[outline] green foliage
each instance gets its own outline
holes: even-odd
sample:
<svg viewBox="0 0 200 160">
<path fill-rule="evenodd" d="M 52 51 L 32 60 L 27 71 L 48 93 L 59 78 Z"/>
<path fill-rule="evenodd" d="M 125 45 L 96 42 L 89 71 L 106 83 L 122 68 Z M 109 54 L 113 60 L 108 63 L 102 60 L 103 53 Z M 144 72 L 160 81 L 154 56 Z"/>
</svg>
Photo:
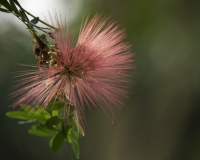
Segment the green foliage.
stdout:
<svg viewBox="0 0 200 160">
<path fill-rule="evenodd" d="M 36 117 L 34 118 L 40 122 L 40 123 L 45 124 L 48 119 L 52 117 L 51 116 L 46 110 L 41 107 L 37 106 L 36 108 L 31 108 L 33 107 L 23 104 L 20 105 L 23 110 L 31 117 Z"/>
<path fill-rule="evenodd" d="M 63 130 L 62 130 L 58 132 L 54 138 L 52 144 L 52 151 L 53 153 L 57 152 L 59 148 L 60 148 L 62 144 L 65 140 L 65 136 L 63 132 Z"/>
<path fill-rule="evenodd" d="M 11 11 L 1 8 L 0 7 L 0 11 L 3 12 L 7 13 L 11 13 Z"/>
<path fill-rule="evenodd" d="M 82 127 L 78 121 L 78 120 L 76 112 L 75 111 L 75 116 L 71 116 L 73 115 L 69 116 L 69 118 L 68 119 L 74 130 L 78 132 L 80 135 L 85 136 L 85 135 L 84 131 Z"/>
<path fill-rule="evenodd" d="M 39 17 L 36 17 L 34 16 L 23 8 L 22 7 L 18 1 L 16 0 L 0 0 L 0 12 L 11 13 L 17 17 L 26 25 L 28 29 L 36 34 L 36 30 L 34 29 L 37 29 L 43 31 L 45 33 L 49 33 L 45 30 L 50 28 L 46 28 L 40 27 L 36 25 L 39 21 L 47 26 L 56 30 L 57 30 L 57 28 L 53 26 L 52 26 L 45 22 L 40 20 Z M 33 18 L 30 22 L 28 16 L 26 15 L 30 15 L 29 16 L 33 17 Z M 5 7 L 5 9 L 3 8 L 1 8 L 1 6 Z"/>
<path fill-rule="evenodd" d="M 7 116 L 10 118 L 18 119 L 23 120 L 32 120 L 36 118 L 30 116 L 26 113 L 21 111 L 9 111 L 11 112 L 7 112 L 6 115 Z"/>
<path fill-rule="evenodd" d="M 71 128 L 68 133 L 67 135 L 67 139 L 70 144 L 72 145 L 72 149 L 77 159 L 79 158 L 80 153 L 78 141 L 79 138 L 78 133 L 73 129 L 75 128 Z"/>
<path fill-rule="evenodd" d="M 42 125 L 34 125 L 31 127 L 32 128 L 28 130 L 28 133 L 33 135 L 43 137 L 54 136 L 58 131 L 58 130 L 52 127 L 50 127 Z"/>
<path fill-rule="evenodd" d="M 21 109 L 21 111 L 11 111 L 6 113 L 6 116 L 10 118 L 16 119 L 23 120 L 18 123 L 23 124 L 34 122 L 36 121 L 40 123 L 34 124 L 28 131 L 29 134 L 41 137 L 51 137 L 50 141 L 49 142 L 52 152 L 52 153 L 56 153 L 62 145 L 65 142 L 69 143 L 76 158 L 78 159 L 80 155 L 79 142 L 78 143 L 79 138 L 79 134 L 80 135 L 84 136 L 84 132 L 78 120 L 78 116 L 77 111 L 74 110 L 72 106 L 67 105 L 60 103 L 55 103 L 54 108 L 51 103 L 51 106 L 47 106 L 46 109 L 40 106 L 34 107 L 33 107 L 23 104 L 20 105 Z M 63 115 L 61 116 L 59 118 L 59 115 Z M 49 111 L 46 110 L 47 108 Z M 65 107 L 60 107 L 63 106 Z M 63 112 L 65 113 L 60 113 Z"/>
<path fill-rule="evenodd" d="M 12 7 L 11 6 L 8 2 L 7 0 L 0 0 L 1 5 L 8 9 L 9 11 L 13 11 Z"/>
<path fill-rule="evenodd" d="M 72 141 L 72 143 L 71 143 L 73 151 L 77 159 L 79 159 L 80 153 L 79 145 L 78 141 Z"/>
<path fill-rule="evenodd" d="M 59 116 L 56 116 L 52 117 L 47 120 L 45 125 L 48 126 L 53 126 L 59 124 L 63 123 L 62 122 L 62 120 L 57 117 Z"/>
<path fill-rule="evenodd" d="M 48 110 L 53 111 L 57 110 L 58 112 L 59 109 L 63 107 L 63 103 L 61 103 L 57 101 L 51 103 L 47 106 L 46 107 L 45 109 Z"/>
<path fill-rule="evenodd" d="M 36 24 L 39 22 L 39 17 L 36 17 L 30 21 L 31 23 Z"/>
<path fill-rule="evenodd" d="M 10 4 L 11 7 L 14 12 L 15 12 L 18 16 L 19 12 L 13 1 L 14 0 L 9 0 Z"/>
<path fill-rule="evenodd" d="M 58 117 L 61 119 L 65 119 L 69 117 L 73 112 L 73 108 L 71 107 L 69 106 L 71 105 L 68 105 L 63 107 L 58 110 Z"/>
</svg>

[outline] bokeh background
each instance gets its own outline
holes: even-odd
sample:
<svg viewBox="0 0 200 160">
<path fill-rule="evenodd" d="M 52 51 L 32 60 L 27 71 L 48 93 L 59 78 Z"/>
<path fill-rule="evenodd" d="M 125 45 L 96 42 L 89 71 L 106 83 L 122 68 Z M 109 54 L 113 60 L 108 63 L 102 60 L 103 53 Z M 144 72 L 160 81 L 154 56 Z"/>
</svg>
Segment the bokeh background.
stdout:
<svg viewBox="0 0 200 160">
<path fill-rule="evenodd" d="M 101 109 L 86 112 L 86 116 L 88 127 L 86 136 L 80 139 L 81 160 L 194 160 L 200 160 L 200 46 L 200 1 L 196 0 L 83 0 L 42 0 L 38 1 L 34 0 L 18 0 L 24 8 L 44 20 L 43 15 L 48 18 L 48 10 L 53 14 L 54 8 L 62 13 L 66 13 L 66 18 L 70 14 L 72 28 L 78 31 L 83 15 L 93 15 L 97 12 L 101 12 L 115 20 L 126 30 L 127 36 L 126 40 L 132 44 L 132 51 L 136 53 L 134 65 L 138 66 L 133 77 L 134 84 L 130 89 L 130 96 L 129 100 L 125 101 L 125 107 L 115 113 L 119 124 L 112 122 Z M 49 138 L 40 138 L 28 134 L 27 130 L 31 125 L 18 125 L 16 120 L 10 119 L 5 116 L 5 112 L 13 110 L 9 106 L 13 101 L 9 99 L 8 95 L 12 91 L 13 81 L 11 74 L 9 72 L 26 69 L 15 65 L 15 63 L 35 64 L 35 58 L 33 52 L 33 46 L 31 38 L 24 25 L 12 15 L 0 13 L 0 104 L 1 108 L 0 115 L 0 160 L 7 160 L 17 159 L 28 160 L 64 160 L 69 159 L 67 145 L 64 144 L 59 152 L 52 154 L 48 143 Z"/>
</svg>

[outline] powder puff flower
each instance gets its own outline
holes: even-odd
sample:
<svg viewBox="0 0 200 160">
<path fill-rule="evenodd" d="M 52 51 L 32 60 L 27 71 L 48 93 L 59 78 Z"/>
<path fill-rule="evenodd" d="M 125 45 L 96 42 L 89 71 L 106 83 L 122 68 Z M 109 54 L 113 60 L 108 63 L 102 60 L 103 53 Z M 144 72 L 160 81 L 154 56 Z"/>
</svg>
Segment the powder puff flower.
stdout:
<svg viewBox="0 0 200 160">
<path fill-rule="evenodd" d="M 11 94 L 16 100 L 13 105 L 14 107 L 22 103 L 34 107 L 39 105 L 45 108 L 50 102 L 54 98 L 62 101 L 67 99 L 73 106 L 82 116 L 86 108 L 96 107 L 100 107 L 107 112 L 109 110 L 113 116 L 113 107 L 122 107 L 124 98 L 127 98 L 127 92 L 126 90 L 132 82 L 132 76 L 131 71 L 133 68 L 133 55 L 130 50 L 131 45 L 122 41 L 126 36 L 123 29 L 122 29 L 114 22 L 108 22 L 109 18 L 101 18 L 101 16 L 97 14 L 89 22 L 88 17 L 81 27 L 77 42 L 74 46 L 71 39 L 68 26 L 66 30 L 61 30 L 61 24 L 56 15 L 56 22 L 59 29 L 56 33 L 51 33 L 51 36 L 54 40 L 54 45 L 50 46 L 48 52 L 48 58 L 45 64 L 40 65 L 39 70 L 37 66 L 30 66 L 34 69 L 18 73 L 18 77 L 22 77 L 17 86 L 17 90 Z"/>
</svg>

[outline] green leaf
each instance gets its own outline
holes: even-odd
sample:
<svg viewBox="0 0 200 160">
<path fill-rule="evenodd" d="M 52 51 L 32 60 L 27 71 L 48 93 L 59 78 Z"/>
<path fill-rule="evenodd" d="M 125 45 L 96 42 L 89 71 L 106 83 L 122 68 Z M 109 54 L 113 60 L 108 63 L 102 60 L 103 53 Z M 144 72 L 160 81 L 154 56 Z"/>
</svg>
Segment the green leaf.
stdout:
<svg viewBox="0 0 200 160">
<path fill-rule="evenodd" d="M 0 2 L 0 9 L 2 5 Z"/>
<path fill-rule="evenodd" d="M 52 117 L 51 118 L 47 120 L 45 125 L 47 126 L 51 126 L 59 124 L 63 121 L 61 120 L 56 116 Z"/>
<path fill-rule="evenodd" d="M 58 133 L 58 130 L 52 127 L 49 127 L 41 125 L 35 125 L 31 127 L 32 128 L 28 130 L 28 133 L 33 135 L 38 136 L 44 137 L 53 136 L 57 133 Z"/>
<path fill-rule="evenodd" d="M 66 104 L 61 103 L 56 101 L 55 103 L 53 102 L 48 105 L 47 105 L 45 109 L 52 111 L 53 110 L 58 110 L 64 106 Z"/>
<path fill-rule="evenodd" d="M 8 0 L 2 0 L 0 1 L 1 5 L 2 5 L 9 10 L 12 11 L 12 7 L 10 5 L 7 1 Z"/>
<path fill-rule="evenodd" d="M 7 117 L 16 119 L 27 120 L 32 120 L 36 118 L 30 116 L 26 113 L 22 111 L 9 111 L 11 112 L 7 112 L 6 115 Z"/>
<path fill-rule="evenodd" d="M 65 140 L 65 135 L 62 129 L 61 131 L 59 131 L 53 139 L 52 141 L 52 145 L 51 148 L 53 153 L 56 153 L 59 149 Z"/>
<path fill-rule="evenodd" d="M 25 112 L 31 116 L 35 116 L 37 114 L 37 110 L 34 108 L 30 106 L 24 104 L 20 104 L 20 106 Z"/>
<path fill-rule="evenodd" d="M 72 145 L 72 149 L 77 159 L 79 159 L 80 155 L 80 152 L 79 145 L 78 141 L 74 141 L 70 144 Z"/>
<path fill-rule="evenodd" d="M 58 118 L 60 119 L 64 119 L 68 117 L 67 111 L 67 107 L 65 106 L 61 108 L 58 110 Z"/>
<path fill-rule="evenodd" d="M 85 136 L 84 130 L 83 129 L 81 125 L 78 120 L 77 115 L 75 119 L 75 117 L 71 115 L 71 117 L 70 115 L 68 119 L 70 123 L 71 124 L 75 131 L 77 131 L 80 135 Z"/>
<path fill-rule="evenodd" d="M 51 116 L 49 113 L 49 112 L 46 111 L 43 107 L 37 106 L 37 110 L 38 108 L 37 112 L 39 112 L 39 115 L 43 117 L 47 120 L 52 117 Z"/>
<path fill-rule="evenodd" d="M 58 116 L 58 111 L 56 110 L 52 110 L 52 116 Z"/>
<path fill-rule="evenodd" d="M 39 21 L 39 17 L 36 17 L 30 21 L 32 24 L 37 24 Z"/>
<path fill-rule="evenodd" d="M 17 8 L 13 2 L 13 0 L 9 0 L 11 6 L 14 12 L 18 15 L 19 15 L 19 12 Z"/>
<path fill-rule="evenodd" d="M 79 128 L 78 133 L 83 136 L 85 136 L 85 133 L 81 125 L 79 123 Z"/>
<path fill-rule="evenodd" d="M 72 148 L 75 155 L 78 160 L 79 158 L 80 153 L 78 139 L 79 137 L 77 132 L 72 128 L 68 131 L 67 138 L 68 142 L 72 145 Z"/>
<path fill-rule="evenodd" d="M 38 106 L 35 108 L 33 108 L 29 106 L 24 104 L 20 104 L 21 107 L 29 116 L 33 117 L 39 121 L 40 123 L 45 124 L 48 119 L 51 118 L 50 114 L 44 109 L 42 107 Z"/>
<path fill-rule="evenodd" d="M 67 136 L 69 132 L 71 128 L 72 130 L 72 127 L 68 125 L 67 124 L 64 128 L 64 130 L 67 138 Z"/>
<path fill-rule="evenodd" d="M 51 149 L 52 147 L 53 141 L 55 137 L 54 135 L 53 138 L 52 136 L 50 140 L 49 141 L 49 145 Z"/>
<path fill-rule="evenodd" d="M 73 108 L 69 106 L 65 106 L 61 108 L 58 110 L 58 118 L 63 119 L 64 119 L 70 116 L 73 112 Z"/>
<path fill-rule="evenodd" d="M 77 141 L 78 139 L 78 134 L 74 129 L 70 129 L 68 132 L 67 137 L 68 142 L 71 143 L 74 141 Z"/>
<path fill-rule="evenodd" d="M 26 20 L 26 17 L 24 12 L 20 9 L 19 10 L 19 14 L 23 20 Z"/>
<path fill-rule="evenodd" d="M 7 13 L 11 13 L 11 11 L 1 8 L 0 7 L 0 11 L 3 12 Z"/>
</svg>

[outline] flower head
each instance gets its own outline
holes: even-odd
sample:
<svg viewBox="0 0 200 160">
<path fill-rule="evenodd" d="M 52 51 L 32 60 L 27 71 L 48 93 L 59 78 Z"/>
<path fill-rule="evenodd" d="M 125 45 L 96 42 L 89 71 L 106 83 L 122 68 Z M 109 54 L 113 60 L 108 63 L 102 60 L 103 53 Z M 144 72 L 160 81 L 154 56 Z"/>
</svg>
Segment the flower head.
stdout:
<svg viewBox="0 0 200 160">
<path fill-rule="evenodd" d="M 50 102 L 54 98 L 61 100 L 68 99 L 69 101 L 79 113 L 84 113 L 85 108 L 93 106 L 96 107 L 101 106 L 106 111 L 110 110 L 113 114 L 113 107 L 121 107 L 123 99 L 127 97 L 127 93 L 126 89 L 132 82 L 132 76 L 129 71 L 133 68 L 133 55 L 130 51 L 131 46 L 128 43 L 122 42 L 126 36 L 123 29 L 119 29 L 119 26 L 114 22 L 108 23 L 109 18 L 101 18 L 101 16 L 97 14 L 89 22 L 88 17 L 82 25 L 76 45 L 74 47 L 71 40 L 72 39 L 69 35 L 69 27 L 64 32 L 60 26 L 59 18 L 55 18 L 60 31 L 51 34 L 54 40 L 54 45 L 49 47 L 48 53 L 50 58 L 46 61 L 46 65 L 41 65 L 39 70 L 36 65 L 31 67 L 36 67 L 36 69 L 23 72 L 18 75 L 24 77 L 17 86 L 19 89 L 12 93 L 12 97 L 18 97 L 13 106 L 16 106 L 23 103 L 33 106 L 39 105 L 45 108 Z"/>
</svg>

